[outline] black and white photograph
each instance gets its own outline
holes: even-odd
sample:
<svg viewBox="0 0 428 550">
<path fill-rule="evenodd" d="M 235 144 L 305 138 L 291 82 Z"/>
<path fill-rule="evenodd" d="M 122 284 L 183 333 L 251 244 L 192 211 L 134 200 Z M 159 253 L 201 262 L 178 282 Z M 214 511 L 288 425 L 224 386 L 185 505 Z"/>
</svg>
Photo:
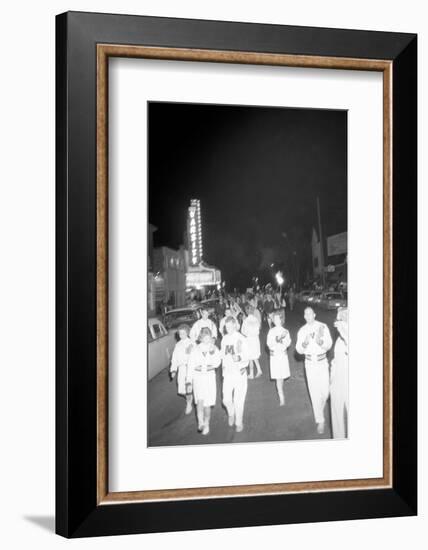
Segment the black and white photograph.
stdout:
<svg viewBox="0 0 428 550">
<path fill-rule="evenodd" d="M 423 423 L 428 389 L 427 292 L 428 194 L 423 176 L 426 157 L 419 136 L 428 125 L 428 109 L 420 109 L 428 65 L 428 22 L 422 2 L 366 2 L 345 6 L 341 0 L 296 2 L 201 1 L 67 2 L 11 2 L 3 4 L 1 37 L 4 41 L 1 131 L 4 135 L 0 213 L 2 227 L 1 314 L 2 415 L 1 549 L 62 550 L 74 539 L 80 550 L 111 549 L 189 550 L 193 548 L 258 550 L 273 545 L 359 550 L 380 541 L 387 550 L 426 548 L 428 485 L 422 471 L 427 440 Z"/>
<path fill-rule="evenodd" d="M 147 426 L 148 447 L 348 438 L 348 319 L 347 110 L 336 110 L 190 103 L 148 102 L 148 261 Z"/>
</svg>

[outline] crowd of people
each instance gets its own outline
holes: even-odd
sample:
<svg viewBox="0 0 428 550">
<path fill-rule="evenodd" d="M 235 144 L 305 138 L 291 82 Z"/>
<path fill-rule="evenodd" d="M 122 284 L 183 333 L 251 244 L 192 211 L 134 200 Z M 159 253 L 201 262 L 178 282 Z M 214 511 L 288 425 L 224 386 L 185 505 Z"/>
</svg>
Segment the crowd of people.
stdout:
<svg viewBox="0 0 428 550">
<path fill-rule="evenodd" d="M 208 309 L 202 309 L 200 319 L 191 326 L 184 324 L 178 328 L 179 339 L 173 353 L 170 370 L 171 376 L 177 378 L 178 394 L 186 398 L 186 414 L 190 414 L 195 405 L 198 431 L 207 436 L 210 430 L 211 409 L 216 404 L 217 384 L 216 369 L 221 368 L 222 378 L 222 401 L 227 413 L 227 423 L 239 433 L 244 429 L 244 412 L 248 381 L 262 375 L 260 360 L 261 353 L 260 332 L 263 321 L 268 325 L 266 344 L 269 355 L 270 378 L 275 384 L 279 407 L 285 406 L 284 383 L 290 376 L 288 350 L 292 342 L 290 333 L 284 325 L 287 302 L 283 293 L 273 293 L 219 297 L 214 321 L 210 316 Z M 305 324 L 299 329 L 295 348 L 297 352 L 305 357 L 305 368 L 308 386 L 317 432 L 321 435 L 325 430 L 324 408 L 330 395 L 332 429 L 334 438 L 347 438 L 348 381 L 348 308 L 339 308 L 335 325 L 338 335 L 334 347 L 333 359 L 329 362 L 327 353 L 334 344 L 327 324 L 317 321 L 315 311 L 310 306 L 304 309 Z M 288 293 L 290 308 L 292 299 Z"/>
<path fill-rule="evenodd" d="M 248 308 L 252 308 L 254 315 L 258 318 L 259 322 L 266 321 L 270 328 L 272 325 L 272 315 L 274 311 L 281 310 L 285 311 L 286 307 L 293 311 L 296 298 L 295 291 L 291 288 L 285 292 L 281 290 L 274 291 L 269 287 L 265 292 L 245 293 L 238 293 L 223 295 L 222 293 L 218 298 L 218 302 L 216 308 L 216 317 L 220 319 L 230 311 L 241 323 L 247 314 Z"/>
</svg>

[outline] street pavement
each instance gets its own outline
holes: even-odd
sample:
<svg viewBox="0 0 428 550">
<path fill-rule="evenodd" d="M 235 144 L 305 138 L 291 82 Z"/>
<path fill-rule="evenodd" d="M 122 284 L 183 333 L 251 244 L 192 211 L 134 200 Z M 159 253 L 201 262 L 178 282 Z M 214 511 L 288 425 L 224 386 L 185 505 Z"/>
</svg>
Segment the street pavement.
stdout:
<svg viewBox="0 0 428 550">
<path fill-rule="evenodd" d="M 217 368 L 217 401 L 212 410 L 209 434 L 204 436 L 197 432 L 197 423 L 195 410 L 189 415 L 184 415 L 185 399 L 177 394 L 176 380 L 170 380 L 168 368 L 163 371 L 148 383 L 148 446 L 167 446 L 274 441 L 327 439 L 331 437 L 329 400 L 325 408 L 326 424 L 325 433 L 321 435 L 317 433 L 306 381 L 303 358 L 295 350 L 298 329 L 304 324 L 303 314 L 304 304 L 296 304 L 293 312 L 287 310 L 285 326 L 290 332 L 292 343 L 288 351 L 291 375 L 284 383 L 285 405 L 280 408 L 276 390 L 275 381 L 270 380 L 269 371 L 269 357 L 265 348 L 267 328 L 264 324 L 260 335 L 262 352 L 260 360 L 263 375 L 257 379 L 249 380 L 244 413 L 244 430 L 238 434 L 233 427 L 228 427 L 226 411 L 222 404 L 222 389 L 221 368 Z M 334 341 L 336 337 L 333 325 L 336 315 L 335 311 L 326 311 L 315 308 L 317 319 L 326 323 L 329 327 Z"/>
</svg>

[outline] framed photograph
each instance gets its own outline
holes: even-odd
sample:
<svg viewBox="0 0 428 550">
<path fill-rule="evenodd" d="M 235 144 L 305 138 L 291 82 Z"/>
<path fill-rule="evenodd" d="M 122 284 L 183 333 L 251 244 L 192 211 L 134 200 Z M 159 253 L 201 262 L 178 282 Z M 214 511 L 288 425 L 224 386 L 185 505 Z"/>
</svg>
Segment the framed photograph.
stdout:
<svg viewBox="0 0 428 550">
<path fill-rule="evenodd" d="M 57 302 L 56 421 L 56 531 L 64 537 L 77 537 L 403 516 L 417 514 L 416 236 L 417 36 L 410 34 L 69 12 L 56 17 Z"/>
</svg>

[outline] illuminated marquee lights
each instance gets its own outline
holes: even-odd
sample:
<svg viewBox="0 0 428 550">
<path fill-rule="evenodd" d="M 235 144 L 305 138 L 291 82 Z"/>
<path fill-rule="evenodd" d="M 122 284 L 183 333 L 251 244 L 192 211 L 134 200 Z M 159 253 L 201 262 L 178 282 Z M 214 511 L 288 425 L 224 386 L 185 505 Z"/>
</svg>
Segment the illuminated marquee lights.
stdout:
<svg viewBox="0 0 428 550">
<path fill-rule="evenodd" d="M 192 199 L 188 211 L 188 238 L 190 251 L 191 265 L 195 266 L 199 264 L 202 260 L 203 249 L 202 246 L 202 237 L 201 222 L 200 201 L 197 199 Z"/>
</svg>

